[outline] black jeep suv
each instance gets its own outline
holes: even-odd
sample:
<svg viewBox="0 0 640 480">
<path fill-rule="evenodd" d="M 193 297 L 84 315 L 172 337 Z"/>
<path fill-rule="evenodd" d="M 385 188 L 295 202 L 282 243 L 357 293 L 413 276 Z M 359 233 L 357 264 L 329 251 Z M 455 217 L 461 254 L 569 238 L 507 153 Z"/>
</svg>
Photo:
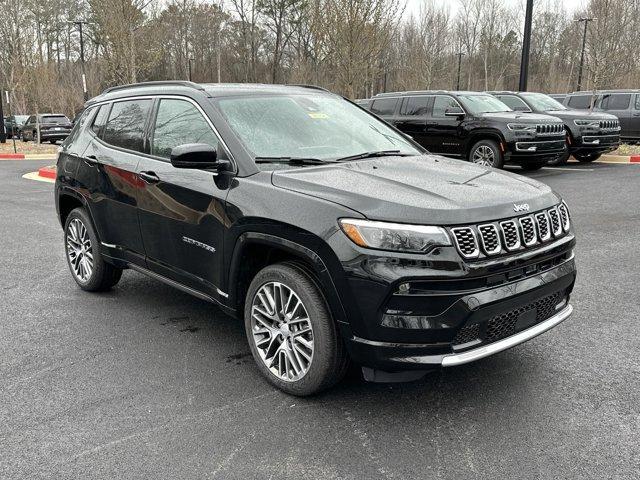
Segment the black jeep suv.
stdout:
<svg viewBox="0 0 640 480">
<path fill-rule="evenodd" d="M 307 395 L 328 387 L 340 379 L 350 359 L 361 365 L 368 380 L 410 379 L 438 366 L 454 366 L 477 360 L 527 340 L 557 325 L 571 314 L 570 296 L 576 276 L 573 251 L 575 241 L 567 206 L 557 194 L 534 180 L 478 165 L 427 154 L 417 143 L 351 102 L 321 89 L 301 86 L 232 85 L 199 85 L 187 82 L 160 82 L 114 88 L 91 100 L 59 153 L 55 194 L 57 211 L 64 230 L 65 251 L 72 276 L 84 291 L 107 290 L 118 282 L 124 269 L 136 270 L 215 304 L 244 321 L 248 343 L 260 371 L 274 384 L 290 394 Z"/>
<path fill-rule="evenodd" d="M 70 133 L 72 126 L 71 122 L 64 114 L 42 114 L 37 116 L 33 115 L 29 117 L 22 127 L 22 137 L 23 141 L 38 141 L 38 130 L 40 134 L 39 141 L 48 141 L 52 144 L 59 140 L 65 139 Z"/>
<path fill-rule="evenodd" d="M 377 95 L 370 100 L 368 109 L 411 137 L 431 152 L 463 159 L 483 165 L 500 168 L 506 163 L 517 163 L 527 170 L 536 170 L 566 153 L 564 129 L 561 119 L 552 116 L 528 114 L 514 111 L 491 95 L 476 92 L 424 91 L 387 93 Z"/>
<path fill-rule="evenodd" d="M 618 149 L 620 142 L 620 124 L 617 117 L 606 113 L 575 110 L 568 108 L 549 96 L 541 93 L 525 92 L 502 92 L 489 92 L 515 111 L 539 113 L 552 115 L 561 119 L 564 123 L 566 131 L 568 148 L 567 154 L 550 163 L 559 164 L 565 164 L 571 154 L 580 162 L 590 162 L 598 159 L 602 154 Z"/>
</svg>

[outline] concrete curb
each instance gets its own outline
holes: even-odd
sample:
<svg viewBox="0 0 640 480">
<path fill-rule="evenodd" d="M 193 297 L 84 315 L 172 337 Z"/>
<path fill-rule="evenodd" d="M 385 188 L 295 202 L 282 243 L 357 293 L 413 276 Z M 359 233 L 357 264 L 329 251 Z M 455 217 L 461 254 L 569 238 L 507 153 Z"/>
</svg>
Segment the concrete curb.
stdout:
<svg viewBox="0 0 640 480">
<path fill-rule="evenodd" d="M 0 153 L 0 160 L 47 160 L 56 161 L 56 154 L 52 153 L 38 154 L 9 153 L 8 153 Z"/>
<path fill-rule="evenodd" d="M 624 155 L 603 155 L 598 161 L 606 163 L 640 163 L 640 155 L 632 155 L 628 156 Z"/>
<path fill-rule="evenodd" d="M 24 159 L 26 155 L 19 153 L 4 153 L 0 154 L 0 159 L 3 160 L 7 160 Z"/>
</svg>

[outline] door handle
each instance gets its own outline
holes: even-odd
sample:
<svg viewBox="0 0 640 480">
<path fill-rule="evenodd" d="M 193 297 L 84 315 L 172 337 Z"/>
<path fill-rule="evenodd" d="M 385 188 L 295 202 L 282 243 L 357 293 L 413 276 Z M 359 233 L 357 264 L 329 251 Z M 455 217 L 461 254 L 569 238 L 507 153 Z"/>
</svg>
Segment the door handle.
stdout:
<svg viewBox="0 0 640 480">
<path fill-rule="evenodd" d="M 97 157 L 94 155 L 90 155 L 83 157 L 83 161 L 88 165 L 90 166 L 94 166 L 98 164 L 99 163 Z"/>
<path fill-rule="evenodd" d="M 140 178 L 141 178 L 147 183 L 152 184 L 157 183 L 161 180 L 160 179 L 153 171 L 141 171 L 139 174 Z"/>
</svg>

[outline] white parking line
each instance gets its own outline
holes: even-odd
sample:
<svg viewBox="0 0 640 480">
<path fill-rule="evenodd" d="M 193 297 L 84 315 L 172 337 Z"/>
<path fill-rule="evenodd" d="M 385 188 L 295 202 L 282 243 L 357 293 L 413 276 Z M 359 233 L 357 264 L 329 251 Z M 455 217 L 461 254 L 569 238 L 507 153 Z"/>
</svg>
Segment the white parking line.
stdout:
<svg viewBox="0 0 640 480">
<path fill-rule="evenodd" d="M 543 167 L 544 170 L 556 170 L 560 171 L 577 172 L 585 172 L 594 171 L 594 169 L 589 169 L 583 168 L 579 169 L 571 168 L 551 167 Z"/>
</svg>

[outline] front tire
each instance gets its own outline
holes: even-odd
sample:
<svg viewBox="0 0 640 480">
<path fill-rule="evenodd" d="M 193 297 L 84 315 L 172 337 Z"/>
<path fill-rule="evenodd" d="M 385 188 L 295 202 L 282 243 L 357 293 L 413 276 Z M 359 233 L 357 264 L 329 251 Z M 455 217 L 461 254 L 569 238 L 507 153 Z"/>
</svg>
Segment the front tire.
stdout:
<svg viewBox="0 0 640 480">
<path fill-rule="evenodd" d="M 245 330 L 252 354 L 260 372 L 271 384 L 291 395 L 304 396 L 315 394 L 332 386 L 345 375 L 348 358 L 336 324 L 316 283 L 302 268 L 291 264 L 274 264 L 264 268 L 255 276 L 249 287 L 245 301 Z"/>
<path fill-rule="evenodd" d="M 575 153 L 574 156 L 579 162 L 586 163 L 592 162 L 600 158 L 602 154 L 600 153 Z"/>
<path fill-rule="evenodd" d="M 503 168 L 504 164 L 504 157 L 498 145 L 498 143 L 493 140 L 481 140 L 472 147 L 469 153 L 468 160 L 473 163 L 484 166 L 496 168 Z"/>
<path fill-rule="evenodd" d="M 66 256 L 68 265 L 74 279 L 81 289 L 94 292 L 108 290 L 117 284 L 121 277 L 123 270 L 103 261 L 100 251 L 100 245 L 92 223 L 86 211 L 82 208 L 76 208 L 67 217 L 64 230 Z"/>
</svg>

